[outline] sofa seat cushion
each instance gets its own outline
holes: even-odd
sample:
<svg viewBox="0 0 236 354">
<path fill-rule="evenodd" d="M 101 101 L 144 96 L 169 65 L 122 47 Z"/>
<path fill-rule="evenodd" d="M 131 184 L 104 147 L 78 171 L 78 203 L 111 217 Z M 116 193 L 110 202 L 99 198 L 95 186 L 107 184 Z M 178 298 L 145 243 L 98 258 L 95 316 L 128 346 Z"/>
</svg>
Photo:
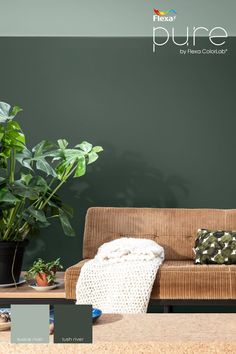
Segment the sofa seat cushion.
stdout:
<svg viewBox="0 0 236 354">
<path fill-rule="evenodd" d="M 193 261 L 189 260 L 183 261 L 170 261 L 166 260 L 160 268 L 156 279 L 154 285 L 151 298 L 156 299 L 232 299 L 236 299 L 236 265 L 195 265 Z"/>
<path fill-rule="evenodd" d="M 155 280 L 151 297 L 153 299 L 180 299 L 209 299 L 236 299 L 236 265 L 195 265 L 193 261 L 170 261 L 166 260 L 159 269 L 156 280 Z M 82 267 L 89 259 L 85 259 L 67 269 L 65 275 L 65 281 L 66 299 L 76 299 L 75 290 L 76 284 Z"/>
</svg>

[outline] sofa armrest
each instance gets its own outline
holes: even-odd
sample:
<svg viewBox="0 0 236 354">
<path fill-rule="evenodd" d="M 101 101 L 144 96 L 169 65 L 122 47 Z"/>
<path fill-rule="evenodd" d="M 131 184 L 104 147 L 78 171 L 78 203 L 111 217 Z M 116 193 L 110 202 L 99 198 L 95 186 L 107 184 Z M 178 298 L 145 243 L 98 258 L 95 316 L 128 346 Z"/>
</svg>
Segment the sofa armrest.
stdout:
<svg viewBox="0 0 236 354">
<path fill-rule="evenodd" d="M 82 260 L 76 264 L 66 269 L 65 276 L 64 281 L 65 279 L 65 287 L 66 299 L 76 299 L 76 285 L 82 266 L 90 259 L 85 259 L 83 260 Z"/>
</svg>

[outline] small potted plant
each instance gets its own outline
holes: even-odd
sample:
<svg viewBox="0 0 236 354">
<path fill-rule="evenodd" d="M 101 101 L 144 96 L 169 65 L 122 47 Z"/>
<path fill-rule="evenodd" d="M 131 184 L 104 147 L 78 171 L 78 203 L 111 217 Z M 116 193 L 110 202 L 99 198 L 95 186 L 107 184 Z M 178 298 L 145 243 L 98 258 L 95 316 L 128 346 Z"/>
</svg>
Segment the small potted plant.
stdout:
<svg viewBox="0 0 236 354">
<path fill-rule="evenodd" d="M 26 280 L 30 281 L 28 280 L 34 279 L 37 285 L 37 286 L 41 287 L 50 286 L 55 284 L 56 274 L 58 270 L 63 268 L 61 264 L 60 263 L 60 258 L 59 258 L 54 261 L 49 262 L 47 263 L 43 260 L 40 258 L 34 262 L 32 266 L 28 271 L 25 276 Z"/>
</svg>

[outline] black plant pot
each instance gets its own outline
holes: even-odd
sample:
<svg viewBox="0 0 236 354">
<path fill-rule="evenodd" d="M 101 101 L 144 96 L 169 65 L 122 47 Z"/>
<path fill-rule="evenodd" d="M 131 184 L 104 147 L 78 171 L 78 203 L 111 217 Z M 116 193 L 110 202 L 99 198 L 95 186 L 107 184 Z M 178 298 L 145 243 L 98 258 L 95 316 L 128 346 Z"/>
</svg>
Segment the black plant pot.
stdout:
<svg viewBox="0 0 236 354">
<path fill-rule="evenodd" d="M 16 282 L 16 284 L 19 280 L 21 271 L 24 252 L 25 248 L 28 243 L 28 240 L 25 240 L 21 242 L 11 242 L 1 241 L 0 244 L 0 285 L 3 284 L 10 284 Z"/>
</svg>

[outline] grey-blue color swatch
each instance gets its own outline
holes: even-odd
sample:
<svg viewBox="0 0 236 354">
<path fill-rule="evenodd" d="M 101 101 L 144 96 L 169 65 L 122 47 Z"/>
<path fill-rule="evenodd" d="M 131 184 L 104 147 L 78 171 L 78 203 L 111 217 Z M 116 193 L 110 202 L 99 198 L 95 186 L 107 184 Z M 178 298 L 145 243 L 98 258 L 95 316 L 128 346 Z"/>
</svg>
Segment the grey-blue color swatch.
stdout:
<svg viewBox="0 0 236 354">
<path fill-rule="evenodd" d="M 11 342 L 14 343 L 49 343 L 49 305 L 11 305 Z"/>
</svg>

